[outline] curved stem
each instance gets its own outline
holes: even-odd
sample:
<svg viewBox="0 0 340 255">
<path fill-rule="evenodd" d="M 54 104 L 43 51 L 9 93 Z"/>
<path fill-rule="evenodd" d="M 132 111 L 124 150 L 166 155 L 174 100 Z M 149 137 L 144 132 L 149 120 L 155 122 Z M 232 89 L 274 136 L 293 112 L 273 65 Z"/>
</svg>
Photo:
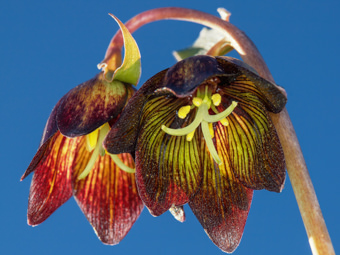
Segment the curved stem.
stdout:
<svg viewBox="0 0 340 255">
<path fill-rule="evenodd" d="M 216 29 L 226 34 L 227 39 L 235 50 L 241 55 L 243 60 L 248 63 L 252 63 L 258 65 L 258 69 L 266 73 L 272 78 L 267 66 L 262 58 L 258 58 L 260 55 L 256 47 L 251 40 L 247 37 L 245 33 L 240 30 L 230 23 L 210 14 L 195 10 L 175 7 L 168 7 L 166 8 L 161 8 L 149 10 L 141 13 L 137 15 L 125 23 L 125 25 L 132 34 L 135 31 L 146 24 L 161 20 L 179 20 L 191 22 L 199 24 Z M 121 32 L 119 30 L 112 39 L 106 52 L 105 57 L 102 63 L 106 63 L 113 55 L 117 55 L 117 52 L 120 52 L 123 45 L 123 40 Z M 110 67 L 111 70 L 115 70 L 120 64 L 116 66 Z"/>
<path fill-rule="evenodd" d="M 307 168 L 296 134 L 286 108 L 280 114 L 271 114 L 271 116 L 280 139 L 284 152 L 287 170 L 307 233 L 313 254 L 335 254 L 329 234 L 324 220 L 321 211 Z M 245 62 L 257 70 L 260 76 L 270 81 L 274 81 L 270 72 L 261 55 L 251 40 L 240 30 L 228 22 L 209 14 L 199 11 L 181 8 L 161 8 L 143 12 L 130 20 L 125 24 L 131 33 L 140 27 L 148 23 L 160 20 L 168 19 L 188 21 L 204 25 L 224 32 L 231 45 L 240 55 Z M 119 31 L 111 41 L 105 56 L 104 62 L 117 52 L 121 50 L 123 43 L 121 34 Z"/>
</svg>

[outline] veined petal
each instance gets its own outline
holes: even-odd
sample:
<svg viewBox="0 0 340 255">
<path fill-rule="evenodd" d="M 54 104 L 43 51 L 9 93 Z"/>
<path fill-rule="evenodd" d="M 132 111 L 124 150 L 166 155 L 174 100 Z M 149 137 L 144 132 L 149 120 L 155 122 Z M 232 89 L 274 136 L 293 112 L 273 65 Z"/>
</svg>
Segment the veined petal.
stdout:
<svg viewBox="0 0 340 255">
<path fill-rule="evenodd" d="M 255 95 L 243 93 L 238 96 L 239 102 L 238 106 L 227 118 L 229 125 L 225 126 L 220 123 L 216 124 L 216 145 L 218 149 L 228 156 L 228 160 L 232 169 L 239 180 L 246 186 L 253 189 L 266 189 L 272 191 L 280 192 L 283 186 L 285 179 L 285 164 L 283 152 L 280 142 L 270 118 L 267 114 L 266 110 Z M 231 104 L 224 98 L 221 104 L 225 107 Z M 227 90 L 222 91 L 227 92 Z"/>
<path fill-rule="evenodd" d="M 161 128 L 162 124 L 175 128 L 185 126 L 193 120 L 195 114 L 192 114 L 184 120 L 179 118 L 176 114 L 176 110 L 188 102 L 184 99 L 177 99 L 173 97 L 160 96 L 149 100 L 144 106 L 141 117 L 141 125 L 136 148 L 136 170 L 137 182 L 140 195 L 143 201 L 153 215 L 157 216 L 162 214 L 173 206 L 178 206 L 187 203 L 189 199 L 196 191 L 201 181 L 202 175 L 200 157 L 198 149 L 201 143 L 204 143 L 203 139 L 199 139 L 197 134 L 193 137 L 192 141 L 188 142 L 185 136 L 172 136 L 165 133 Z"/>
<path fill-rule="evenodd" d="M 123 239 L 139 216 L 143 208 L 143 203 L 139 197 L 135 180 L 135 175 L 121 170 L 115 164 L 108 154 L 98 157 L 92 169 L 86 178 L 80 180 L 77 178 L 86 166 L 91 154 L 86 150 L 85 139 L 82 139 L 82 143 L 76 157 L 74 166 L 73 181 L 73 191 L 76 201 L 88 220 L 90 222 L 99 238 L 103 243 L 113 245 L 118 243 Z M 124 164 L 132 168 L 134 167 L 133 159 L 130 154 L 120 154 L 118 156 Z"/>
<path fill-rule="evenodd" d="M 148 80 L 131 98 L 127 103 L 122 113 L 115 124 L 111 128 L 103 143 L 105 148 L 109 153 L 114 154 L 118 154 L 128 152 L 133 153 L 135 149 L 138 134 L 139 134 L 141 112 L 147 99 L 162 85 L 163 77 L 167 70 L 163 70 Z"/>
<path fill-rule="evenodd" d="M 252 91 L 262 102 L 268 110 L 274 113 L 279 113 L 284 107 L 287 101 L 286 95 L 283 95 L 276 85 L 264 79 L 258 75 L 254 69 L 242 61 L 231 57 L 222 56 L 224 57 L 216 57 L 216 59 L 226 74 L 234 74 L 236 78 L 229 79 L 228 86 L 239 88 L 241 91 L 244 90 Z M 227 79 L 230 77 L 226 77 Z"/>
<path fill-rule="evenodd" d="M 56 113 L 60 103 L 60 100 L 55 106 L 52 111 L 48 119 L 44 129 L 40 144 L 37 153 L 36 153 L 27 169 L 21 178 L 21 181 L 26 178 L 29 174 L 35 170 L 37 165 L 39 164 L 45 154 L 45 152 L 51 141 L 53 136 L 58 130 L 56 122 Z"/>
<path fill-rule="evenodd" d="M 228 156 L 219 150 L 220 157 L 224 159 L 223 164 L 219 166 L 214 162 L 204 147 L 202 145 L 201 150 L 204 157 L 204 177 L 201 187 L 190 201 L 189 204 L 193 212 L 212 241 L 221 249 L 226 252 L 230 253 L 234 251 L 238 245 L 241 239 L 251 203 L 253 191 L 243 186 L 236 178 L 229 164 L 225 159 Z"/>
<path fill-rule="evenodd" d="M 63 135 L 70 137 L 74 137 L 84 135 L 90 133 L 100 126 L 114 118 L 119 114 L 125 105 L 128 98 L 128 87 L 131 86 L 118 81 L 106 82 L 103 77 L 103 73 L 100 73 L 94 78 L 70 90 L 62 99 L 56 115 L 58 128 Z"/>
<path fill-rule="evenodd" d="M 28 206 L 28 225 L 37 225 L 41 223 L 46 219 L 59 207 L 72 196 L 72 175 L 71 173 L 74 157 L 78 147 L 79 139 L 73 139 L 67 138 L 57 132 L 51 139 L 46 148 L 42 159 L 36 167 L 32 180 L 30 190 Z"/>
</svg>

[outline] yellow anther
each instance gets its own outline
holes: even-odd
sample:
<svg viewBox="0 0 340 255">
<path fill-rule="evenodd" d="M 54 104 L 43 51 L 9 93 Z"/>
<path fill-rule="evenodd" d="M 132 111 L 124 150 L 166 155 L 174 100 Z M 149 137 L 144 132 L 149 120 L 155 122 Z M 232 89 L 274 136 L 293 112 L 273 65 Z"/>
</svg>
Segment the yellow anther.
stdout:
<svg viewBox="0 0 340 255">
<path fill-rule="evenodd" d="M 186 105 L 188 106 L 184 106 L 179 109 L 178 113 L 178 117 L 182 119 L 184 119 L 190 111 L 191 108 L 190 105 Z"/>
<path fill-rule="evenodd" d="M 210 135 L 211 135 L 211 138 L 214 138 L 214 134 L 213 123 L 208 123 Z"/>
<path fill-rule="evenodd" d="M 225 126 L 228 126 L 229 124 L 228 120 L 225 118 L 224 118 L 220 120 L 220 123 Z"/>
<path fill-rule="evenodd" d="M 192 141 L 192 140 L 194 136 L 195 130 L 193 131 L 188 134 L 187 133 L 186 139 L 188 142 Z"/>
<path fill-rule="evenodd" d="M 195 106 L 198 107 L 201 105 L 203 100 L 202 99 L 198 97 L 194 97 L 192 101 Z"/>
<path fill-rule="evenodd" d="M 216 106 L 220 105 L 221 101 L 221 95 L 217 93 L 217 94 L 212 95 L 211 99 L 212 99 L 214 105 Z"/>
<path fill-rule="evenodd" d="M 97 128 L 97 129 L 90 133 L 86 135 L 86 147 L 89 152 L 93 152 L 92 151 L 96 146 L 98 138 L 99 128 Z"/>
</svg>

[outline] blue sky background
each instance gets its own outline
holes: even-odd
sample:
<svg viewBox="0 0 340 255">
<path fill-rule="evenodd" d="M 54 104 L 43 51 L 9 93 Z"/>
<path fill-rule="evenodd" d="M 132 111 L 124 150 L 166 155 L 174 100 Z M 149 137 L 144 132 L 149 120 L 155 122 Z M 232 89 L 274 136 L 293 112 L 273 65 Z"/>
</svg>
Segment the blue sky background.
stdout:
<svg viewBox="0 0 340 255">
<path fill-rule="evenodd" d="M 150 254 L 223 254 L 209 239 L 188 207 L 186 207 L 187 219 L 185 223 L 176 222 L 168 212 L 155 219 L 145 209 L 125 239 L 117 246 L 105 246 L 96 237 L 91 227 L 72 198 L 42 224 L 33 228 L 26 224 L 27 201 L 31 176 L 22 182 L 18 181 L 36 152 L 45 123 L 55 103 L 74 86 L 93 77 L 98 72 L 96 65 L 102 60 L 109 41 L 118 28 L 114 21 L 107 14 L 111 12 L 124 22 L 136 14 L 151 8 L 170 6 L 193 8 L 217 15 L 216 9 L 222 6 L 232 12 L 231 22 L 247 33 L 257 46 L 267 63 L 277 83 L 285 88 L 288 94 L 287 107 L 296 130 L 335 249 L 339 251 L 340 235 L 339 215 L 340 211 L 338 186 L 340 177 L 339 158 L 339 93 L 339 52 L 340 27 L 339 16 L 340 5 L 338 0 L 316 1 L 312 0 L 242 1 L 213 0 L 205 1 L 196 0 L 148 1 L 105 1 L 18 1 L 2 1 L 0 12 L 0 84 L 1 144 L 0 148 L 1 166 L 0 253 L 5 254 Z M 241 244 L 234 254 L 311 254 L 307 237 L 288 177 L 282 194 L 256 190 Z M 143 72 L 140 84 L 159 71 L 176 63 L 170 52 L 189 46 L 196 38 L 202 26 L 176 21 L 162 21 L 147 26 L 137 31 L 134 36 L 141 50 Z"/>
</svg>

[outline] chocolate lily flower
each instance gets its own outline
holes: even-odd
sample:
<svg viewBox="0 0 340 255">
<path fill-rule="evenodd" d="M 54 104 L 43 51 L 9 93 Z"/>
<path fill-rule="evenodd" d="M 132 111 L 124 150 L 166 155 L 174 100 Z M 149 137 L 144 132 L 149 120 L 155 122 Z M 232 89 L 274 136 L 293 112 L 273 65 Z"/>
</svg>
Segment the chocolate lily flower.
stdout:
<svg viewBox="0 0 340 255">
<path fill-rule="evenodd" d="M 157 74 L 146 82 L 130 100 L 104 141 L 104 146 L 108 152 L 115 154 L 119 153 L 134 152 L 135 156 L 137 183 L 140 196 L 152 215 L 159 216 L 173 206 L 179 206 L 188 203 L 208 235 L 219 248 L 226 252 L 232 252 L 240 242 L 252 199 L 253 190 L 266 189 L 270 191 L 281 192 L 285 178 L 285 167 L 283 151 L 268 112 L 279 113 L 286 103 L 286 98 L 275 85 L 261 78 L 248 66 L 236 59 L 224 57 L 196 56 L 180 61 L 172 67 Z"/>
<path fill-rule="evenodd" d="M 102 146 L 102 141 L 110 129 L 110 125 L 117 121 L 122 110 L 135 91 L 130 82 L 137 83 L 139 76 L 131 82 L 131 76 L 126 77 L 120 73 L 119 79 L 107 80 L 106 69 L 90 80 L 79 85 L 64 95 L 54 108 L 47 122 L 39 148 L 31 163 L 22 178 L 23 179 L 34 172 L 30 189 L 28 208 L 28 224 L 33 226 L 41 223 L 73 195 L 81 209 L 93 227 L 100 240 L 104 243 L 113 245 L 118 243 L 128 232 L 140 214 L 143 208 L 143 203 L 139 197 L 136 184 L 134 170 L 134 161 L 130 154 L 109 155 Z M 118 20 L 124 35 L 126 54 L 131 53 L 131 47 L 137 47 L 131 36 Z M 121 67 L 125 72 L 129 73 L 129 62 L 133 61 L 135 69 L 140 57 L 138 49 L 137 59 L 127 57 Z"/>
</svg>

